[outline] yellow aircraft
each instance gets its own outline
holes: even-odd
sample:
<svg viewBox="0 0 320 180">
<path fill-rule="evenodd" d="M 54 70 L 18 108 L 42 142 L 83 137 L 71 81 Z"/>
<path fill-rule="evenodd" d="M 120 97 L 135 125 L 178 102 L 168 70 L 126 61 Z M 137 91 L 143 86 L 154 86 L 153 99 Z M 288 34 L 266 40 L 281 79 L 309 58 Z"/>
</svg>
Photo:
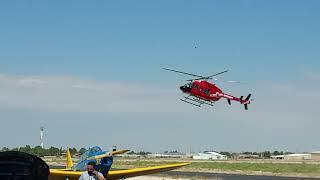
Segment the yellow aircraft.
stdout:
<svg viewBox="0 0 320 180">
<path fill-rule="evenodd" d="M 139 168 L 124 170 L 110 170 L 113 160 L 113 155 L 121 154 L 129 151 L 127 150 L 122 150 L 110 152 L 103 151 L 97 146 L 90 149 L 86 152 L 80 157 L 80 162 L 76 165 L 73 164 L 69 150 L 67 150 L 67 165 L 65 169 L 50 169 L 49 180 L 77 180 L 86 169 L 87 163 L 91 161 L 95 161 L 97 165 L 96 169 L 104 175 L 108 179 L 123 179 L 131 177 L 146 175 L 176 169 L 190 164 L 192 163 L 180 163 L 150 167 L 143 168 Z"/>
</svg>

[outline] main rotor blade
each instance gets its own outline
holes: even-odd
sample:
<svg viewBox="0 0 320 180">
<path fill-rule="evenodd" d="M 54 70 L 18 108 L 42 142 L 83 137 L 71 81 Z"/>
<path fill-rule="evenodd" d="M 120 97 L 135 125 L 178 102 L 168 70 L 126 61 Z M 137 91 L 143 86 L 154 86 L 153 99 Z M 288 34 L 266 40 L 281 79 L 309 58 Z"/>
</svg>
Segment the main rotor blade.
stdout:
<svg viewBox="0 0 320 180">
<path fill-rule="evenodd" d="M 244 82 L 229 80 L 231 81 L 225 81 L 223 82 L 234 83 L 242 83 Z"/>
<path fill-rule="evenodd" d="M 189 75 L 201 78 L 205 78 L 202 76 L 198 75 L 184 72 L 171 69 L 165 68 L 162 69 L 166 70 L 178 73 Z"/>
<path fill-rule="evenodd" d="M 225 71 L 217 73 L 213 75 L 206 77 L 202 76 L 198 78 L 187 80 L 189 81 L 196 80 L 200 80 L 205 79 L 203 80 L 212 79 L 213 76 L 215 76 L 228 72 L 228 70 L 225 70 Z M 216 78 L 215 80 L 217 80 Z"/>
<path fill-rule="evenodd" d="M 202 80 L 206 80 L 208 78 L 204 77 L 199 77 L 201 78 L 189 79 L 186 81 L 191 81 Z"/>
<path fill-rule="evenodd" d="M 221 72 L 220 72 L 210 76 L 206 77 L 208 79 L 214 76 L 215 76 L 228 72 L 228 70 L 226 70 Z"/>
</svg>

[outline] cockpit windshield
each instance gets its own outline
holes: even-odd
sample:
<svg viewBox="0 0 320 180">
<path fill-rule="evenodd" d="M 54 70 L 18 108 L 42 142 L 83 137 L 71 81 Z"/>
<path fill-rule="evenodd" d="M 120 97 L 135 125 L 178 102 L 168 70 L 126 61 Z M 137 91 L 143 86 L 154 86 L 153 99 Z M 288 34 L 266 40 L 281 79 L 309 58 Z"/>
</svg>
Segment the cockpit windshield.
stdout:
<svg viewBox="0 0 320 180">
<path fill-rule="evenodd" d="M 100 147 L 96 146 L 91 148 L 83 154 L 80 158 L 80 162 L 87 159 L 89 157 L 93 156 L 98 152 L 102 151 Z"/>
<path fill-rule="evenodd" d="M 86 152 L 82 154 L 80 158 L 80 162 L 83 162 L 81 161 L 86 160 L 89 155 L 89 151 L 86 151 Z"/>
<path fill-rule="evenodd" d="M 101 151 L 101 148 L 97 146 L 93 147 L 90 149 L 90 154 L 95 154 L 100 151 Z"/>
<path fill-rule="evenodd" d="M 192 88 L 193 87 L 193 83 L 191 81 L 189 84 L 188 82 L 185 86 L 189 88 Z"/>
</svg>

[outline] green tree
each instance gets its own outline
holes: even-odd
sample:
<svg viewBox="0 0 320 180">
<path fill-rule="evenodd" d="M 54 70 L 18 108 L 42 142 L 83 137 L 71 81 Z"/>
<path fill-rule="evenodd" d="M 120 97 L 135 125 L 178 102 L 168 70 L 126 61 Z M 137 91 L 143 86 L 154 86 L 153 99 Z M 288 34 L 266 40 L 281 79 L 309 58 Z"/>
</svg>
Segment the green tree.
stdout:
<svg viewBox="0 0 320 180">
<path fill-rule="evenodd" d="M 131 151 L 126 154 L 137 154 L 133 151 Z"/>
<path fill-rule="evenodd" d="M 278 156 L 276 155 L 280 155 L 282 154 L 278 151 L 275 151 L 274 150 L 273 155 Z"/>
<path fill-rule="evenodd" d="M 136 154 L 140 155 L 145 156 L 145 155 L 152 154 L 151 152 L 147 152 L 141 151 Z"/>
<path fill-rule="evenodd" d="M 35 146 L 33 149 L 33 153 L 32 154 L 39 156 L 44 156 L 44 154 L 45 150 L 40 146 Z"/>
<path fill-rule="evenodd" d="M 7 147 L 3 147 L 1 150 L 2 152 L 11 150 Z"/>
<path fill-rule="evenodd" d="M 231 157 L 231 153 L 229 152 L 222 152 L 224 151 L 220 152 L 219 153 L 228 157 Z"/>
<path fill-rule="evenodd" d="M 32 151 L 32 147 L 31 149 L 30 145 L 26 145 L 25 147 L 21 147 L 20 146 L 19 151 L 23 152 L 28 153 L 30 154 Z"/>
<path fill-rule="evenodd" d="M 79 151 L 80 154 L 82 154 L 86 152 L 87 150 L 85 148 L 81 148 Z"/>
<path fill-rule="evenodd" d="M 51 147 L 47 150 L 46 155 L 55 156 L 59 156 L 60 152 L 60 149 L 55 147 Z"/>
<path fill-rule="evenodd" d="M 263 153 L 263 157 L 267 159 L 271 158 L 271 154 L 270 151 L 264 151 Z"/>
<path fill-rule="evenodd" d="M 77 149 L 75 148 L 69 148 L 69 150 L 72 156 L 73 155 L 77 153 Z"/>
</svg>

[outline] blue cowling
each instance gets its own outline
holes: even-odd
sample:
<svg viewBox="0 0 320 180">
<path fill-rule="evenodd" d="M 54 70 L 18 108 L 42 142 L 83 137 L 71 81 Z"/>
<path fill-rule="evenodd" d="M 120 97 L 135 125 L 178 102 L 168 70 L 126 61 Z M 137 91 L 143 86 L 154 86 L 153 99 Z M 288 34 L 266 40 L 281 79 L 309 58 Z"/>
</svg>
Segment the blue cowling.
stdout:
<svg viewBox="0 0 320 180">
<path fill-rule="evenodd" d="M 113 158 L 111 155 L 110 157 L 106 157 L 101 159 L 101 163 L 100 164 L 96 166 L 96 170 L 97 170 L 105 176 L 107 176 L 108 173 L 113 163 Z"/>
</svg>

